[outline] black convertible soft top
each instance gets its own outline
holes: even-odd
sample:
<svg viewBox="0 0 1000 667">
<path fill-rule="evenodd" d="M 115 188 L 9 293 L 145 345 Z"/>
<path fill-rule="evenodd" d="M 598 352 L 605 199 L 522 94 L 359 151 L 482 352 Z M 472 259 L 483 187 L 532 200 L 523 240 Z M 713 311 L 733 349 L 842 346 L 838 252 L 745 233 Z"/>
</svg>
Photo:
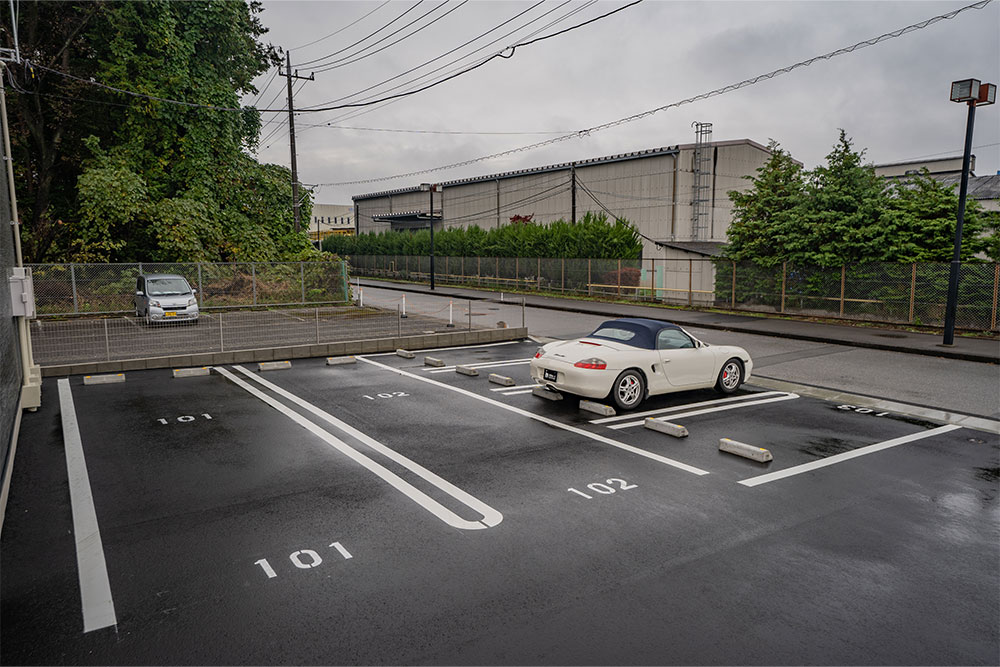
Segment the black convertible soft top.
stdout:
<svg viewBox="0 0 1000 667">
<path fill-rule="evenodd" d="M 587 338 L 605 339 L 644 349 L 656 349 L 657 334 L 664 329 L 681 329 L 678 325 L 669 322 L 644 318 L 623 318 L 604 322 Z M 635 334 L 627 338 L 612 335 L 609 330 L 618 330 Z M 606 333 L 601 333 L 603 329 Z"/>
</svg>

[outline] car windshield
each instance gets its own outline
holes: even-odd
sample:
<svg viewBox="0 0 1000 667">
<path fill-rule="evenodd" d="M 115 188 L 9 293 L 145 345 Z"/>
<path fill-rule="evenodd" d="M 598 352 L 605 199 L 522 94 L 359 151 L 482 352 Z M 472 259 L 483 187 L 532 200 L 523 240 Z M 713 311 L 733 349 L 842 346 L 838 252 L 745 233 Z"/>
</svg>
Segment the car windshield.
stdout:
<svg viewBox="0 0 1000 667">
<path fill-rule="evenodd" d="M 186 294 L 191 292 L 190 288 L 185 280 L 181 278 L 163 278 L 161 279 L 153 279 L 147 280 L 147 294 L 150 296 L 162 296 Z"/>
<path fill-rule="evenodd" d="M 602 327 L 593 333 L 592 336 L 607 338 L 624 342 L 630 340 L 636 336 L 635 332 L 620 328 Z"/>
</svg>

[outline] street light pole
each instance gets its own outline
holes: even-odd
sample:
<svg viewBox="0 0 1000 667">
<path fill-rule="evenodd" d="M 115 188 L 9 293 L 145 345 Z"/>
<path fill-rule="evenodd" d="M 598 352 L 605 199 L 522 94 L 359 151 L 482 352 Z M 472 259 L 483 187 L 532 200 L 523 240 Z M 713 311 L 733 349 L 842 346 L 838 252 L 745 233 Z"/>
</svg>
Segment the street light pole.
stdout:
<svg viewBox="0 0 1000 667">
<path fill-rule="evenodd" d="M 430 200 L 429 204 L 430 224 L 430 288 L 433 292 L 435 288 L 435 257 L 434 234 L 434 224 L 433 201 L 434 186 L 432 184 L 429 190 Z"/>
<path fill-rule="evenodd" d="M 963 102 L 967 104 L 968 110 L 963 162 L 954 243 L 953 259 L 950 266 L 949 282 L 946 306 L 943 345 L 950 346 L 954 344 L 954 332 L 957 315 L 957 306 L 960 274 L 962 230 L 966 205 L 976 105 L 990 105 L 995 102 L 996 88 L 995 84 L 982 84 L 977 79 L 952 82 L 951 100 L 955 102 Z"/>
<path fill-rule="evenodd" d="M 430 199 L 429 203 L 430 237 L 430 289 L 435 290 L 435 259 L 434 236 L 433 194 L 438 185 L 426 183 L 422 183 L 420 187 L 421 191 L 428 191 Z"/>
</svg>

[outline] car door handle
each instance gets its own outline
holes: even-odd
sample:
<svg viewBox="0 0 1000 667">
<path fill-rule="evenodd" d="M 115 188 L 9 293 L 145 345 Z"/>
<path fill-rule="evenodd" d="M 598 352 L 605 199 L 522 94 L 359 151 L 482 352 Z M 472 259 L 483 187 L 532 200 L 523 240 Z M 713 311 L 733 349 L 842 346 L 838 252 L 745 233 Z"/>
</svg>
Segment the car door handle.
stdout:
<svg viewBox="0 0 1000 667">
<path fill-rule="evenodd" d="M 667 363 L 671 361 L 671 359 L 667 358 L 661 359 L 662 363 Z"/>
</svg>

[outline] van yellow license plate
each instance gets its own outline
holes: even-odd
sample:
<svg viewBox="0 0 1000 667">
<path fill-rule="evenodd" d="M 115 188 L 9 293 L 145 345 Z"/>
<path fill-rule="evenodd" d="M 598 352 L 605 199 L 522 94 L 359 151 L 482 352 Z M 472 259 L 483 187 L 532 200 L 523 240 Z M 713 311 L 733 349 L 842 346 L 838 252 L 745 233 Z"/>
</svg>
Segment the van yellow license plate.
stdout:
<svg viewBox="0 0 1000 667">
<path fill-rule="evenodd" d="M 166 311 L 164 314 L 165 317 L 172 317 L 176 316 L 177 313 L 174 311 Z"/>
</svg>

